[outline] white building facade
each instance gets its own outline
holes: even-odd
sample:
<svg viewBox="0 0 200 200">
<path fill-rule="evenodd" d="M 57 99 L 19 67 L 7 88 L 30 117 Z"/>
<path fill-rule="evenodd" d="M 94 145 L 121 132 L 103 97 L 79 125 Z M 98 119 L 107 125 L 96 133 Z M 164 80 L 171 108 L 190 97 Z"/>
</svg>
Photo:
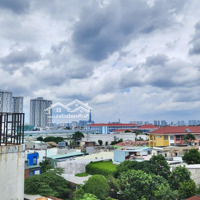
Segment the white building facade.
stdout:
<svg viewBox="0 0 200 200">
<path fill-rule="evenodd" d="M 30 100 L 30 124 L 35 126 L 36 127 L 47 127 L 48 125 L 49 119 L 49 115 L 52 113 L 47 114 L 45 110 L 51 106 L 52 105 L 52 101 L 50 100 L 46 100 L 41 97 L 38 97 L 38 98 Z"/>
<path fill-rule="evenodd" d="M 15 113 L 23 113 L 23 97 L 12 97 L 12 112 Z"/>
<path fill-rule="evenodd" d="M 12 92 L 8 91 L 0 90 L 0 112 L 11 112 L 12 110 Z"/>
<path fill-rule="evenodd" d="M 25 150 L 24 145 L 11 145 L 7 146 L 1 146 L 0 151 L 0 199 L 5 200 L 23 200 L 24 198 L 24 160 L 25 162 L 24 154 Z"/>
</svg>

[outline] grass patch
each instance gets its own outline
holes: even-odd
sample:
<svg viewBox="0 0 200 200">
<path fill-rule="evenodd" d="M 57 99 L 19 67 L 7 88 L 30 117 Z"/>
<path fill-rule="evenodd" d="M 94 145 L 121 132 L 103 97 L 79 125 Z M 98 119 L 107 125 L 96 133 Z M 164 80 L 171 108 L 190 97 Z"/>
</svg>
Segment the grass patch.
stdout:
<svg viewBox="0 0 200 200">
<path fill-rule="evenodd" d="M 114 176 L 117 171 L 117 169 L 116 165 L 113 164 L 112 161 L 106 161 L 108 162 L 102 161 L 98 161 L 100 162 L 92 162 L 86 166 L 86 171 L 87 173 L 92 175 L 96 174 L 100 174 L 105 176 L 109 176 L 110 175 Z"/>
<path fill-rule="evenodd" d="M 80 177 L 84 177 L 88 176 L 88 173 L 78 173 L 74 176 Z"/>
</svg>

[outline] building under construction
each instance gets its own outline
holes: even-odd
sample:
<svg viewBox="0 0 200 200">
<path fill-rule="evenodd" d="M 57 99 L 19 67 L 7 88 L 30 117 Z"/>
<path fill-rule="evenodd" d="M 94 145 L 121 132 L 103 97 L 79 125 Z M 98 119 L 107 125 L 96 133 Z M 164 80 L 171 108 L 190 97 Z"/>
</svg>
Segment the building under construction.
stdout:
<svg viewBox="0 0 200 200">
<path fill-rule="evenodd" d="M 15 145 L 23 144 L 24 142 L 24 113 L 0 113 L 0 146 L 3 145 L 12 145 L 17 144 Z"/>
</svg>

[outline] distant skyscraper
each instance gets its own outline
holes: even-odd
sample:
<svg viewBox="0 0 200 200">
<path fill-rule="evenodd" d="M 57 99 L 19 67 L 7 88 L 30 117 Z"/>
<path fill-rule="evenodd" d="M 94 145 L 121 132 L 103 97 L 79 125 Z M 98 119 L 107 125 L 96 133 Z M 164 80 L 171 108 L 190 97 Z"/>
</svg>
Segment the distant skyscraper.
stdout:
<svg viewBox="0 0 200 200">
<path fill-rule="evenodd" d="M 189 120 L 189 125 L 193 126 L 197 125 L 197 121 L 195 120 Z"/>
<path fill-rule="evenodd" d="M 12 92 L 0 90 L 0 112 L 11 112 L 12 110 Z"/>
<path fill-rule="evenodd" d="M 161 126 L 167 126 L 168 125 L 166 121 L 165 120 L 161 120 Z"/>
<path fill-rule="evenodd" d="M 12 112 L 15 113 L 23 113 L 23 97 L 12 97 Z"/>
<path fill-rule="evenodd" d="M 30 100 L 30 124 L 35 126 L 36 127 L 45 127 L 49 125 L 48 123 L 49 121 L 47 113 L 45 112 L 45 108 L 46 109 L 52 105 L 52 101 L 50 100 L 46 100 L 41 97 L 38 97 L 38 98 Z"/>
</svg>

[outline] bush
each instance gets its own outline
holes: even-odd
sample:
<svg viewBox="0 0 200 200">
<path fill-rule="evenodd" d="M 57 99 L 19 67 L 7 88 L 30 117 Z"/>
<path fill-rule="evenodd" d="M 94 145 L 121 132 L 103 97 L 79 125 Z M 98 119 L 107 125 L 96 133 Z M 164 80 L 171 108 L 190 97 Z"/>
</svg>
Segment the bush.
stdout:
<svg viewBox="0 0 200 200">
<path fill-rule="evenodd" d="M 146 161 L 140 162 L 127 160 L 123 162 L 118 165 L 117 166 L 117 170 L 116 177 L 117 177 L 122 173 L 132 169 L 137 170 L 141 170 L 149 174 L 150 173 L 155 173 L 155 170 L 150 162 L 148 161 Z"/>
<path fill-rule="evenodd" d="M 98 162 L 93 162 L 89 163 L 86 167 L 86 172 L 89 174 L 95 175 L 96 174 L 100 174 L 106 176 L 110 176 L 108 175 L 114 176 L 116 174 L 117 170 L 116 164 L 115 166 L 112 162 L 113 161 L 104 162 L 106 161 L 100 161 Z"/>
<path fill-rule="evenodd" d="M 190 181 L 185 181 L 181 183 L 180 182 L 180 187 L 178 191 L 179 195 L 179 198 L 182 199 L 188 198 L 194 196 L 196 193 L 197 195 L 197 189 L 195 184 L 193 180 L 188 180 Z"/>
<path fill-rule="evenodd" d="M 121 192 L 123 199 L 129 200 L 138 199 L 136 200 L 147 199 L 145 200 L 154 199 L 165 200 L 167 199 L 162 197 L 165 197 L 167 193 L 172 194 L 174 194 L 167 200 L 174 200 L 176 195 L 170 188 L 169 184 L 168 183 L 163 177 L 154 175 L 155 174 L 148 174 L 140 170 L 129 170 L 127 171 L 122 173 L 119 178 L 119 184 L 121 188 Z M 163 188 L 167 189 L 164 192 Z M 151 198 L 153 197 L 158 197 L 156 198 Z"/>
<path fill-rule="evenodd" d="M 184 156 L 182 157 L 183 161 L 187 163 L 188 164 L 200 164 L 200 152 L 196 149 L 190 149 L 189 151 L 185 152 Z"/>
<path fill-rule="evenodd" d="M 105 198 L 108 195 L 109 191 L 109 186 L 106 179 L 103 175 L 93 175 L 95 176 L 90 177 L 83 187 L 83 188 L 85 192 L 86 193 L 90 193 L 96 196 L 101 199 Z"/>
<path fill-rule="evenodd" d="M 78 173 L 74 176 L 80 177 L 84 177 L 88 176 L 88 173 Z"/>
<path fill-rule="evenodd" d="M 68 181 L 67 181 L 62 177 L 56 174 L 55 172 L 51 171 L 49 172 L 47 172 L 40 175 L 35 175 L 30 177 L 25 180 L 25 186 L 24 190 L 25 194 L 39 194 L 43 196 L 48 196 L 46 195 L 53 196 L 60 198 L 68 198 L 71 190 L 69 188 L 70 186 Z"/>
</svg>

